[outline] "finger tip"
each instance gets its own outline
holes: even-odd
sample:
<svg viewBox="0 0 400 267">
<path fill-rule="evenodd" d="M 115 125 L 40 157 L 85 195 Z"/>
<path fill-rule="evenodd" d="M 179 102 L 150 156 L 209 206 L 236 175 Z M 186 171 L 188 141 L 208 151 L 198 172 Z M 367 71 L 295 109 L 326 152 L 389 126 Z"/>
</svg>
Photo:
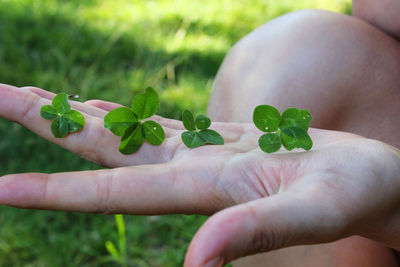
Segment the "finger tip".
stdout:
<svg viewBox="0 0 400 267">
<path fill-rule="evenodd" d="M 11 182 L 14 180 L 15 175 L 5 175 L 0 177 L 0 204 L 5 205 L 9 204 L 10 200 L 11 199 L 12 199 L 15 194 L 16 188 L 13 187 Z"/>
<path fill-rule="evenodd" d="M 227 209 L 214 215 L 202 226 L 193 239 L 189 247 L 185 260 L 185 266 L 189 267 L 214 266 L 212 267 L 221 266 L 231 260 L 230 249 L 230 245 L 239 229 L 241 224 L 237 213 L 231 211 L 231 209 Z"/>
<path fill-rule="evenodd" d="M 43 197 L 44 187 L 44 176 L 41 174 L 15 174 L 7 175 L 0 177 L 0 204 L 5 205 L 24 207 L 33 200 L 41 199 Z"/>
</svg>

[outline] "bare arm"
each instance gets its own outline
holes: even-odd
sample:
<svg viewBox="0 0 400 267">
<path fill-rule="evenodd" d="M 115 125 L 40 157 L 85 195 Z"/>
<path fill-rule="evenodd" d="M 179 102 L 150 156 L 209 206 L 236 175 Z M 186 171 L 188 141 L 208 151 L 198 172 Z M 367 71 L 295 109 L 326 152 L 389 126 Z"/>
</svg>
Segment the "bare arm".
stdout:
<svg viewBox="0 0 400 267">
<path fill-rule="evenodd" d="M 366 21 L 387 33 L 393 36 L 398 39 L 400 39 L 400 0 L 353 0 L 353 15 L 356 17 Z"/>
</svg>

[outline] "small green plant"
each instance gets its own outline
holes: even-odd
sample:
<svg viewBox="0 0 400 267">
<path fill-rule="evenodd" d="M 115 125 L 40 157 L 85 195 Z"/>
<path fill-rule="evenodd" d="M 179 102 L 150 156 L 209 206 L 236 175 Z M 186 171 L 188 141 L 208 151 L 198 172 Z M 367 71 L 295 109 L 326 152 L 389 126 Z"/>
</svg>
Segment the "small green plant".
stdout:
<svg viewBox="0 0 400 267">
<path fill-rule="evenodd" d="M 259 138 L 258 142 L 261 149 L 267 153 L 272 153 L 278 151 L 282 145 L 288 150 L 290 151 L 296 148 L 302 148 L 308 151 L 311 149 L 313 144 L 311 139 L 307 132 L 311 121 L 312 117 L 308 111 L 295 108 L 289 108 L 283 112 L 282 117 L 279 111 L 274 107 L 267 105 L 262 105 L 256 107 L 253 113 L 253 122 L 257 128 L 266 133 Z"/>
<path fill-rule="evenodd" d="M 123 215 L 120 214 L 114 215 L 118 233 L 118 250 L 112 241 L 106 241 L 105 246 L 107 250 L 111 256 L 112 260 L 116 261 L 117 262 L 122 266 L 127 266 L 127 261 L 126 254 L 127 256 L 126 245 L 126 236 L 125 225 L 123 217 Z"/>
<path fill-rule="evenodd" d="M 181 137 L 184 144 L 189 148 L 195 148 L 206 144 L 207 143 L 219 145 L 224 145 L 224 140 L 220 134 L 214 130 L 208 129 L 211 124 L 211 120 L 207 116 L 203 115 L 198 115 L 195 120 L 193 115 L 189 110 L 185 110 L 182 115 L 182 119 L 184 127 L 188 130 L 182 133 Z"/>
<path fill-rule="evenodd" d="M 55 138 L 62 138 L 68 135 L 68 133 L 71 133 L 79 131 L 83 128 L 85 124 L 85 120 L 82 114 L 76 110 L 72 110 L 68 102 L 68 95 L 65 93 L 58 93 L 52 101 L 52 105 L 45 105 L 41 107 L 40 113 L 41 117 L 47 120 L 52 120 L 51 130 Z"/>
<path fill-rule="evenodd" d="M 139 94 L 133 100 L 131 108 L 123 107 L 118 108 L 111 111 L 104 117 L 104 127 L 110 130 L 114 134 L 121 137 L 121 142 L 119 147 L 119 151 L 124 154 L 131 154 L 139 150 L 145 140 L 152 145 L 160 145 L 165 139 L 165 134 L 161 125 L 151 120 L 143 121 L 141 120 L 153 116 L 157 111 L 159 107 L 159 97 L 156 91 L 152 88 L 148 87 L 145 93 Z"/>
</svg>

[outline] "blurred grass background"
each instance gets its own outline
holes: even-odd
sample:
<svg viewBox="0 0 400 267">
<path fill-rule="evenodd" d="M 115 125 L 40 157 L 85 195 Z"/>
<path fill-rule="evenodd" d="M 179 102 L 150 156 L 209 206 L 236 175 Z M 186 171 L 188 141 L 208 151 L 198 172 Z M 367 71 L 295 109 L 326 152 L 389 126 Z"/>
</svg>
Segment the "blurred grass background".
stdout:
<svg viewBox="0 0 400 267">
<path fill-rule="evenodd" d="M 20 86 L 32 85 L 52 91 L 79 94 L 82 100 L 97 98 L 128 105 L 135 94 L 152 85 L 161 95 L 160 115 L 172 118 L 179 118 L 182 109 L 189 108 L 195 112 L 205 112 L 214 77 L 224 57 L 234 43 L 257 27 L 275 17 L 294 10 L 308 8 L 320 8 L 349 13 L 351 9 L 350 0 L 248 0 L 244 1 L 220 0 L 189 1 L 185 0 L 116 0 L 112 1 L 90 0 L 73 1 L 59 0 L 0 0 L 0 82 Z M 107 239 L 117 243 L 117 235 L 113 216 L 58 212 L 19 210 L 7 207 L 0 207 L 0 266 L 114 266 L 107 259 L 108 254 L 104 245 Z M 125 216 L 127 237 L 128 266 L 182 266 L 186 248 L 194 234 L 206 218 L 201 216 L 170 215 L 146 217 L 136 216 Z M 22 127 L 0 118 L 0 175 L 23 172 L 55 172 L 94 169 L 98 167 L 36 136 Z"/>
</svg>

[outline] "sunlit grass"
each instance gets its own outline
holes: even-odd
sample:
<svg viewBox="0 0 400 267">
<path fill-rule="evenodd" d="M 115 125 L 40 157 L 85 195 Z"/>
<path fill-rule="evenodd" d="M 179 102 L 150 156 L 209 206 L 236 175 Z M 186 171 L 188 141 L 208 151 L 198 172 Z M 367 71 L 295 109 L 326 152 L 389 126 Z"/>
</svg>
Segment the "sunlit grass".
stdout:
<svg viewBox="0 0 400 267">
<path fill-rule="evenodd" d="M 179 106 L 180 97 L 175 100 L 170 96 L 186 90 L 186 96 L 195 91 L 201 91 L 205 96 L 210 93 L 209 82 L 214 77 L 217 67 L 214 61 L 211 71 L 207 71 L 208 65 L 204 60 L 196 61 L 198 56 L 215 55 L 215 61 L 221 62 L 223 56 L 235 42 L 258 26 L 275 17 L 294 10 L 305 8 L 322 8 L 334 11 L 344 11 L 349 8 L 350 0 L 303 0 L 299 1 L 285 0 L 278 1 L 274 0 L 235 1 L 227 0 L 216 1 L 210 0 L 197 1 L 175 0 L 152 1 L 126 0 L 105 1 L 95 0 L 73 1 L 35 1 L 23 0 L 19 1 L 3 0 L 2 4 L 13 17 L 29 16 L 32 23 L 43 21 L 56 20 L 53 29 L 46 35 L 47 24 L 36 28 L 31 35 L 43 30 L 39 35 L 44 39 L 49 39 L 44 46 L 50 47 L 45 57 L 31 63 L 33 72 L 23 73 L 16 80 L 18 85 L 27 82 L 53 90 L 67 90 L 79 93 L 85 98 L 107 96 L 107 100 L 127 103 L 117 94 L 113 95 L 107 92 L 122 91 L 136 93 L 149 84 L 161 91 L 174 89 L 168 95 L 174 106 Z M 206 74 L 198 75 L 193 79 L 191 65 L 201 70 L 206 70 Z M 106 67 L 113 65 L 112 72 L 99 74 L 100 70 L 109 59 Z M 43 69 L 43 64 L 48 65 L 47 58 L 51 58 L 51 64 L 58 64 L 54 70 Z M 203 106 L 195 105 L 200 112 L 206 109 L 207 101 L 202 101 Z M 175 69 L 174 79 L 167 75 L 171 73 L 171 65 Z M 18 57 L 17 63 L 24 66 L 24 59 Z M 17 55 L 30 52 L 28 46 L 26 51 L 17 51 Z M 104 93 L 98 94 L 100 87 Z M 13 44 L 17 47 L 22 42 Z M 38 57 L 42 50 L 38 50 Z"/>
</svg>

